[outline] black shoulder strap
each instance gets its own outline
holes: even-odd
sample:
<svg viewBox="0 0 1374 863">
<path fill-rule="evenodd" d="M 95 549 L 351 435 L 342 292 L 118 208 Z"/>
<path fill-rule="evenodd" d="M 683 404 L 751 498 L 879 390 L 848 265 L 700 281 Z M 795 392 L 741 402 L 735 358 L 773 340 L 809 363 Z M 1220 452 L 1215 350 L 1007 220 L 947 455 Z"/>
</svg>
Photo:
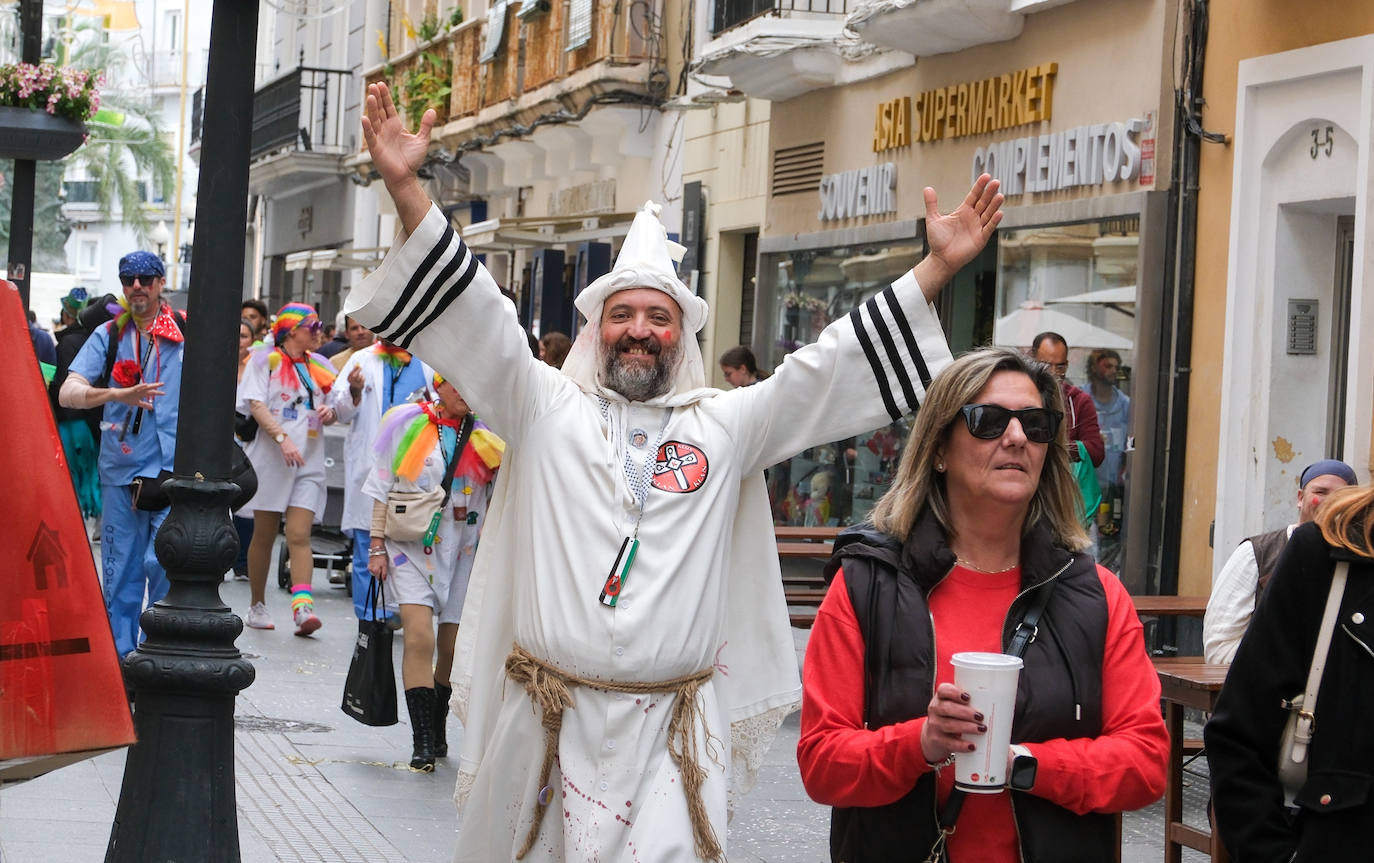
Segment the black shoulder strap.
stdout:
<svg viewBox="0 0 1374 863">
<path fill-rule="evenodd" d="M 112 319 L 107 323 L 108 340 L 105 361 L 102 374 L 97 381 L 92 382 L 94 386 L 104 387 L 108 386 L 113 367 L 115 363 L 120 339 L 120 334 L 116 320 Z"/>
<path fill-rule="evenodd" d="M 1023 657 L 1026 649 L 1038 633 L 1038 623 L 1046 608 L 1057 579 L 1052 579 L 1041 587 L 1027 607 L 1025 612 L 1013 632 L 1007 652 L 1010 656 Z"/>
<path fill-rule="evenodd" d="M 441 484 L 444 494 L 440 507 L 440 512 L 445 508 L 450 498 L 456 464 L 469 439 L 474 423 L 474 417 L 473 413 L 468 413 L 461 426 L 454 450 L 446 463 L 443 477 Z"/>
</svg>

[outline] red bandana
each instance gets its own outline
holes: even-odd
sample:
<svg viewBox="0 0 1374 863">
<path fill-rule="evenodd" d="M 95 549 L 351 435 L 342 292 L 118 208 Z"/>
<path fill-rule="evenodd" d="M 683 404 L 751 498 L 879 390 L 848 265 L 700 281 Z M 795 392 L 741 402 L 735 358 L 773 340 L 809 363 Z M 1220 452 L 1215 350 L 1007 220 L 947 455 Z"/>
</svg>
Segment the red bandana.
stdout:
<svg viewBox="0 0 1374 863">
<path fill-rule="evenodd" d="M 173 342 L 180 343 L 184 341 L 184 335 L 172 316 L 171 309 L 168 305 L 163 304 L 149 331 L 153 335 L 161 337 Z"/>
</svg>

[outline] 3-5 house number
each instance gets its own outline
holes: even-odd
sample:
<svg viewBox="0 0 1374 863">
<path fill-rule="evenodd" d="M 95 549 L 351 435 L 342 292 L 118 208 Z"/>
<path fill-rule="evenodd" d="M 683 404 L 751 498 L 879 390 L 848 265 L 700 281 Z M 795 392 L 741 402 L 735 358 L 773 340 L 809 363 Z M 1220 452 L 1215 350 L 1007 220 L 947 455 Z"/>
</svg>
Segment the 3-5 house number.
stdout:
<svg viewBox="0 0 1374 863">
<path fill-rule="evenodd" d="M 1329 125 L 1323 128 L 1315 128 L 1311 129 L 1312 144 L 1310 148 L 1310 156 L 1314 161 L 1318 158 L 1319 153 L 1324 153 L 1328 158 L 1332 155 L 1334 143 L 1334 127 Z"/>
</svg>

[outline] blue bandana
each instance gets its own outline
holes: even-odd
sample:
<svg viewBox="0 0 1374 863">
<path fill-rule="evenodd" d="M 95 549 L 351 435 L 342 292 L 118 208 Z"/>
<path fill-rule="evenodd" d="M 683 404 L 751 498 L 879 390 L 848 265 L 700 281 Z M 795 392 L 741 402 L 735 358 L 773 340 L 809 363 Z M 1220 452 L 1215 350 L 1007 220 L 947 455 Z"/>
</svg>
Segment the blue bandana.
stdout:
<svg viewBox="0 0 1374 863">
<path fill-rule="evenodd" d="M 162 260 L 156 255 L 150 252 L 140 250 L 129 253 L 120 259 L 118 267 L 118 275 L 122 277 L 129 276 L 152 276 L 165 277 L 165 269 Z"/>
<path fill-rule="evenodd" d="M 1300 476 L 1300 489 L 1304 488 L 1311 480 L 1324 475 L 1331 475 L 1341 478 L 1349 485 L 1358 485 L 1358 479 L 1353 469 L 1347 464 L 1341 461 L 1332 459 L 1326 459 L 1313 464 L 1304 469 Z"/>
</svg>

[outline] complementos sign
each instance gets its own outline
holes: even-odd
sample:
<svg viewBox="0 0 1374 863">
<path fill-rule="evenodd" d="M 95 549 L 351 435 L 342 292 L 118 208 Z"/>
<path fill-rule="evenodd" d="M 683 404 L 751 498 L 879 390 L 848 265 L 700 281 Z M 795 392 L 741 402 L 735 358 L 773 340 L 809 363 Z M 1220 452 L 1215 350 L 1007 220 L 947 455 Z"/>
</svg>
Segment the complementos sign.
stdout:
<svg viewBox="0 0 1374 863">
<path fill-rule="evenodd" d="M 1146 126 L 1145 119 L 1132 119 L 1127 121 L 1076 127 L 1062 132 L 1028 136 L 990 144 L 976 150 L 972 159 L 971 176 L 975 179 L 985 171 L 1002 182 L 1002 192 L 1008 195 L 1043 192 L 1082 186 L 1099 186 L 1105 183 L 1134 180 L 1139 177 L 1142 163 L 1140 137 Z"/>
</svg>

